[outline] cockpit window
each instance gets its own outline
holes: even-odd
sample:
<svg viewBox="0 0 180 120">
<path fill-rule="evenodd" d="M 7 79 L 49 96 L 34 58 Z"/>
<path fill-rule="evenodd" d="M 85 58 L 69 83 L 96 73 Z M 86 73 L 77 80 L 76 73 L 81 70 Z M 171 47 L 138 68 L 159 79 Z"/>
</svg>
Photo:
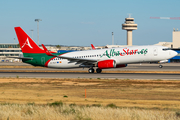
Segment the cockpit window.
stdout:
<svg viewBox="0 0 180 120">
<path fill-rule="evenodd" d="M 161 50 L 167 51 L 168 50 L 172 50 L 169 48 L 164 48 Z"/>
</svg>

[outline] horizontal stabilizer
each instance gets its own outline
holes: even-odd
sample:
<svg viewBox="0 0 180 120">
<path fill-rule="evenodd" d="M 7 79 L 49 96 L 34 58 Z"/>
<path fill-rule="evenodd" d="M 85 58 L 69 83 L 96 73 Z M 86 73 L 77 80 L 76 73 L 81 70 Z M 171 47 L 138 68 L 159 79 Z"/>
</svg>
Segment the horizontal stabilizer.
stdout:
<svg viewBox="0 0 180 120">
<path fill-rule="evenodd" d="M 32 60 L 34 58 L 26 57 L 6 57 L 8 58 L 12 58 L 21 59 Z"/>
</svg>

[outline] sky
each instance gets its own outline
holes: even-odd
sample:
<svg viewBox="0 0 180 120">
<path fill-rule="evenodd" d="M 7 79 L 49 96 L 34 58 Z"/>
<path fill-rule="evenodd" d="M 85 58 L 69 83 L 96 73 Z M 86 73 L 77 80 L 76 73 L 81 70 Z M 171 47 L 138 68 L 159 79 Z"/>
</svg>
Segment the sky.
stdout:
<svg viewBox="0 0 180 120">
<path fill-rule="evenodd" d="M 180 17 L 180 0 L 113 0 L 0 0 L 0 43 L 14 43 L 14 37 L 17 44 L 18 42 L 14 29 L 14 27 L 20 26 L 37 44 L 37 22 L 35 22 L 35 19 L 43 19 L 39 23 L 39 44 L 51 45 L 86 46 L 90 46 L 90 44 L 94 44 L 96 46 L 101 46 L 109 44 L 112 44 L 112 32 L 114 32 L 114 44 L 121 45 L 127 45 L 126 38 L 127 40 L 126 30 L 122 30 L 122 25 L 125 21 L 125 18 L 129 16 L 129 13 L 135 19 L 135 23 L 138 24 L 138 29 L 133 31 L 133 45 L 150 45 L 155 44 L 159 42 L 172 42 L 172 34 L 173 28 L 180 29 L 180 20 L 154 19 L 150 19 L 150 17 Z M 34 30 L 33 32 L 30 30 Z"/>
</svg>

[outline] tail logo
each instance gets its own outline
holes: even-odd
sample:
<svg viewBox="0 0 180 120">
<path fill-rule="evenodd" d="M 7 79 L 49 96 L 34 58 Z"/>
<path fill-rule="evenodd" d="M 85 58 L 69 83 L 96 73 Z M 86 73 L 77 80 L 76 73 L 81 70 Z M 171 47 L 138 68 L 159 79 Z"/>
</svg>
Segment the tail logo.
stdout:
<svg viewBox="0 0 180 120">
<path fill-rule="evenodd" d="M 21 48 L 22 48 L 26 45 L 28 45 L 32 50 L 33 48 L 30 43 L 28 37 L 27 39 Z"/>
</svg>

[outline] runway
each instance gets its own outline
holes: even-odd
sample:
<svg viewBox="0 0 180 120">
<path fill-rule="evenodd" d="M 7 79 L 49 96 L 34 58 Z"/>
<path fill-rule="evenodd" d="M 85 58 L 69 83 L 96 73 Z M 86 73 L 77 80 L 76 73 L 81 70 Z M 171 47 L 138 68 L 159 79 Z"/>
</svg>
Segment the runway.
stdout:
<svg viewBox="0 0 180 120">
<path fill-rule="evenodd" d="M 161 80 L 159 79 L 168 80 L 180 80 L 180 74 L 164 74 L 156 73 L 158 74 L 152 73 L 103 73 L 99 74 L 95 73 L 94 74 L 84 73 L 83 72 L 81 73 L 63 72 L 30 72 L 1 72 L 0 75 L 1 77 L 5 77 L 10 78 L 8 77 L 13 77 L 20 78 L 18 77 L 39 78 L 96 78 L 105 79 L 103 78 L 110 79 L 150 79 Z"/>
<path fill-rule="evenodd" d="M 107 69 L 103 69 L 103 71 L 130 71 L 128 70 L 133 71 L 180 71 L 180 63 L 170 63 L 162 64 L 163 66 L 163 68 L 158 68 L 159 64 L 147 64 L 143 63 L 145 64 L 128 64 L 128 66 L 124 68 L 119 68 Z M 86 68 L 82 69 L 84 68 L 67 69 L 60 69 L 44 68 L 46 67 L 42 68 L 35 67 L 31 68 L 12 68 L 14 67 L 10 68 L 5 68 L 3 67 L 2 69 L 2 66 L 19 66 L 28 67 L 32 67 L 31 65 L 23 63 L 0 63 L 0 70 L 37 70 L 42 71 L 40 70 L 53 71 L 60 71 L 64 70 L 71 71 L 77 70 L 75 71 L 83 71 L 87 72 L 89 70 Z"/>
<path fill-rule="evenodd" d="M 83 69 L 84 68 L 71 69 L 59 69 L 39 68 L 0 68 L 0 77 L 8 77 L 6 78 L 13 77 L 19 77 L 38 78 L 91 78 L 110 79 L 148 79 L 161 80 L 159 79 L 166 80 L 180 80 L 180 74 L 178 73 L 167 73 L 168 72 L 174 72 L 179 71 L 180 73 L 180 65 L 179 63 L 177 64 L 164 64 L 164 66 L 162 69 L 158 68 L 158 64 L 133 64 L 127 65 L 129 66 L 125 68 L 111 69 L 103 69 L 103 71 L 111 71 L 111 73 L 106 72 L 106 73 L 97 74 L 97 73 L 91 74 L 93 73 L 87 73 L 88 69 L 87 68 Z M 165 71 L 166 73 L 129 73 L 123 72 L 126 71 L 156 71 L 161 72 Z M 113 71 L 118 71 L 118 73 L 117 73 Z M 3 65 L 1 64 L 0 64 L 1 67 Z M 27 66 L 26 63 L 25 66 Z M 12 64 L 15 65 L 17 64 Z M 25 64 L 20 64 L 23 65 Z M 76 71 L 78 72 L 73 72 Z"/>
</svg>

